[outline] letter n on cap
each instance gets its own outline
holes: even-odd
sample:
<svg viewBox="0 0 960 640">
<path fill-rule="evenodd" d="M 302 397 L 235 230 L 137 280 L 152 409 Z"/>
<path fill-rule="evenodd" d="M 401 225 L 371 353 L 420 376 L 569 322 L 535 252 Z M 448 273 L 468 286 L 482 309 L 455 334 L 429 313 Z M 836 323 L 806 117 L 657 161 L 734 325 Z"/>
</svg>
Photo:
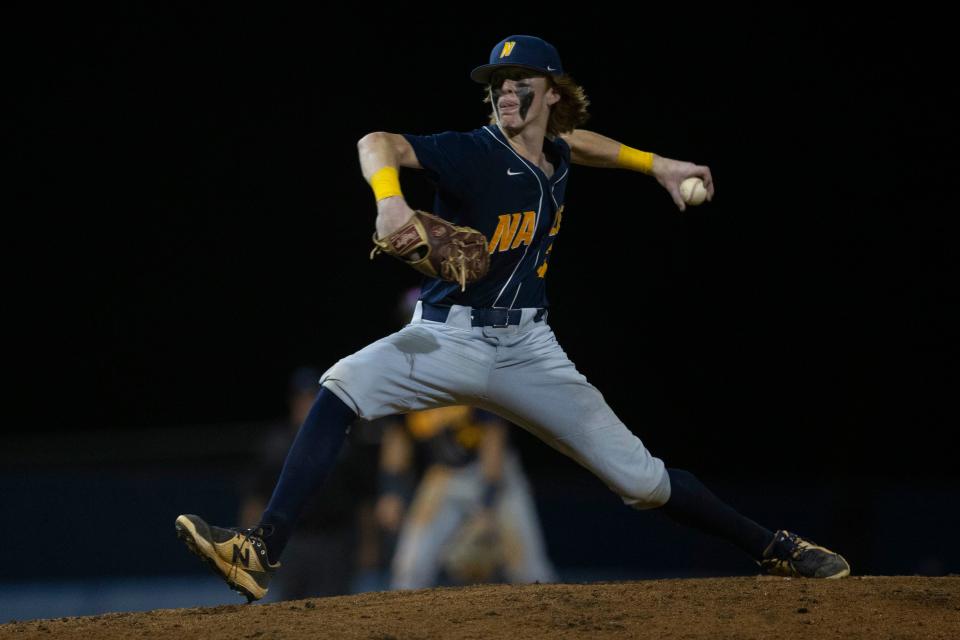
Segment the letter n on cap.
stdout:
<svg viewBox="0 0 960 640">
<path fill-rule="evenodd" d="M 501 58 L 510 56 L 511 53 L 516 43 L 515 41 L 508 41 L 510 42 L 505 42 L 503 48 L 499 57 Z"/>
</svg>

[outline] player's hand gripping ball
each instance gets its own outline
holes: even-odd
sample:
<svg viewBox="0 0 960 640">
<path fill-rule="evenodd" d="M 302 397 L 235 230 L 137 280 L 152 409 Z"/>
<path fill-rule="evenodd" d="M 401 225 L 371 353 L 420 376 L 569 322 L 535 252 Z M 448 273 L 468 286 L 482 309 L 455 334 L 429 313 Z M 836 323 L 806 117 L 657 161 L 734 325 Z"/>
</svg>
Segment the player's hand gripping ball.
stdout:
<svg viewBox="0 0 960 640">
<path fill-rule="evenodd" d="M 687 204 L 694 206 L 703 203 L 707 196 L 707 192 L 703 182 L 699 177 L 690 177 L 681 182 L 679 188 L 682 199 Z"/>
<path fill-rule="evenodd" d="M 454 225 L 437 216 L 417 210 L 406 224 L 386 237 L 379 240 L 374 232 L 373 241 L 375 246 L 370 255 L 372 260 L 380 251 L 401 260 L 425 275 L 459 283 L 462 291 L 465 286 L 482 278 L 489 269 L 489 255 L 486 238 L 481 232 L 469 227 Z"/>
</svg>

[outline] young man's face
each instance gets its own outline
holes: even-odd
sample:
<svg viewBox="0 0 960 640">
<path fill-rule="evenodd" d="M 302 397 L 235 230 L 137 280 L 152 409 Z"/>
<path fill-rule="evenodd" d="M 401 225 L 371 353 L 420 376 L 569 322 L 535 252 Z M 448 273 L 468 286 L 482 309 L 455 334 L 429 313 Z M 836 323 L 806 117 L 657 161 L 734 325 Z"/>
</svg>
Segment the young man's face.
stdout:
<svg viewBox="0 0 960 640">
<path fill-rule="evenodd" d="M 519 130 L 528 123 L 543 118 L 545 122 L 549 115 L 549 107 L 559 101 L 559 95 L 544 76 L 535 76 L 528 72 L 507 70 L 496 74 L 491 79 L 491 101 L 501 126 L 509 130 Z"/>
</svg>

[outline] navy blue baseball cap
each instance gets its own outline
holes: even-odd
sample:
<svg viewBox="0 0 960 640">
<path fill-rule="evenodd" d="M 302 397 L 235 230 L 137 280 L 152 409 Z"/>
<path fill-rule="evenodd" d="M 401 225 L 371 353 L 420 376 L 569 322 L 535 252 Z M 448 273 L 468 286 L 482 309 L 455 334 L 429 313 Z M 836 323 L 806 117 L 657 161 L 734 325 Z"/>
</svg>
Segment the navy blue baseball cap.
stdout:
<svg viewBox="0 0 960 640">
<path fill-rule="evenodd" d="M 493 47 L 489 59 L 489 63 L 475 68 L 470 75 L 471 79 L 482 84 L 488 84 L 491 76 L 498 68 L 509 67 L 518 67 L 533 70 L 546 75 L 561 75 L 563 71 L 558 51 L 555 47 L 538 37 L 526 35 L 513 35 L 506 38 Z"/>
</svg>

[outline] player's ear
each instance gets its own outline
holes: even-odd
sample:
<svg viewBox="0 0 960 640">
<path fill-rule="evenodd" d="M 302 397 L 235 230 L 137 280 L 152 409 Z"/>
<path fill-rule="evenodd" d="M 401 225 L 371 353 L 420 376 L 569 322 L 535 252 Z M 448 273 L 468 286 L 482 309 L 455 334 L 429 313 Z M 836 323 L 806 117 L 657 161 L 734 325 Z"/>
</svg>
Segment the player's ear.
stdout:
<svg viewBox="0 0 960 640">
<path fill-rule="evenodd" d="M 559 102 L 562 96 L 555 83 L 550 77 L 544 77 L 545 85 L 546 83 L 545 100 L 548 106 L 552 106 L 558 102 Z"/>
<path fill-rule="evenodd" d="M 556 86 L 551 83 L 545 95 L 546 101 L 548 106 L 552 106 L 561 100 L 561 95 Z"/>
</svg>

